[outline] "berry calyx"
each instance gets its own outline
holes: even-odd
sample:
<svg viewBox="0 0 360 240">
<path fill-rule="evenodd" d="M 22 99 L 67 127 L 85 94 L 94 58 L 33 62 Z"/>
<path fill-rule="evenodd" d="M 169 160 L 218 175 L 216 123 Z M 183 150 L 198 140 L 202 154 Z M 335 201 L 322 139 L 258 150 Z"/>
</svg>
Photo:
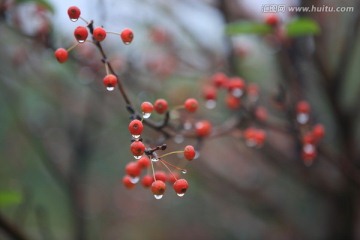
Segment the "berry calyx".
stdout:
<svg viewBox="0 0 360 240">
<path fill-rule="evenodd" d="M 130 176 L 131 177 L 136 177 L 140 175 L 141 171 L 141 169 L 137 162 L 130 162 L 126 165 L 125 170 L 126 174 Z"/>
<path fill-rule="evenodd" d="M 105 29 L 104 29 L 101 27 L 96 27 L 93 32 L 93 36 L 95 40 L 100 42 L 104 40 L 105 39 L 107 34 L 106 33 Z"/>
<path fill-rule="evenodd" d="M 166 100 L 164 99 L 157 99 L 154 104 L 154 108 L 157 113 L 161 114 L 165 113 L 168 109 L 168 104 Z"/>
<path fill-rule="evenodd" d="M 58 48 L 54 53 L 56 58 L 59 63 L 63 63 L 67 61 L 68 57 L 68 51 L 66 49 L 62 48 Z"/>
<path fill-rule="evenodd" d="M 70 6 L 72 7 L 69 7 L 67 12 L 70 19 L 70 20 L 74 22 L 78 20 L 80 16 L 81 12 L 79 8 L 75 6 Z"/>
<path fill-rule="evenodd" d="M 193 146 L 189 145 L 187 145 L 184 149 L 184 156 L 188 161 L 189 159 L 189 161 L 194 159 L 196 154 L 196 152 Z"/>
<path fill-rule="evenodd" d="M 128 45 L 129 44 L 133 41 L 134 35 L 132 30 L 128 28 L 127 28 L 123 30 L 120 35 L 122 40 L 124 44 Z"/>
<path fill-rule="evenodd" d="M 157 180 L 153 182 L 151 186 L 151 190 L 153 194 L 154 194 L 157 199 L 160 199 L 164 193 L 166 189 L 166 186 L 164 182 L 159 180 Z"/>
<path fill-rule="evenodd" d="M 152 184 L 154 181 L 153 177 L 150 175 L 145 175 L 141 180 L 142 187 L 143 185 L 145 188 L 149 188 Z"/>
<path fill-rule="evenodd" d="M 187 190 L 188 188 L 188 182 L 184 179 L 179 179 L 173 184 L 173 188 L 178 195 L 179 196 L 183 196 Z"/>
<path fill-rule="evenodd" d="M 195 126 L 197 136 L 202 137 L 208 136 L 211 132 L 212 130 L 212 126 L 210 122 L 206 120 L 204 120 L 196 123 Z"/>
<path fill-rule="evenodd" d="M 132 180 L 130 176 L 126 175 L 127 176 L 124 176 L 122 180 L 123 184 L 126 188 L 131 189 L 135 187 L 135 183 L 132 182 Z"/>
<path fill-rule="evenodd" d="M 137 163 L 139 167 L 144 169 L 149 167 L 151 163 L 149 158 L 148 157 L 144 155 L 145 156 L 142 156 L 139 160 L 138 158 Z"/>
<path fill-rule="evenodd" d="M 88 36 L 88 32 L 87 28 L 82 26 L 78 26 L 74 31 L 74 35 L 76 39 L 79 43 L 84 43 Z"/>
<path fill-rule="evenodd" d="M 107 74 L 103 79 L 103 83 L 106 87 L 108 91 L 113 91 L 117 83 L 117 77 L 115 75 L 111 74 Z"/>
<path fill-rule="evenodd" d="M 128 127 L 130 134 L 132 134 L 132 135 L 137 137 L 138 138 L 139 134 L 140 136 L 143 130 L 143 124 L 140 120 L 136 119 L 135 119 L 131 121 Z"/>
<path fill-rule="evenodd" d="M 185 101 L 184 105 L 185 109 L 189 112 L 195 112 L 197 110 L 198 106 L 198 101 L 196 99 L 192 98 L 189 98 Z"/>
<path fill-rule="evenodd" d="M 140 141 L 135 141 L 131 143 L 130 148 L 131 151 L 134 156 L 142 156 L 145 150 L 145 145 Z"/>
<path fill-rule="evenodd" d="M 152 112 L 154 108 L 153 104 L 149 102 L 143 102 L 141 105 L 141 111 L 144 113 L 152 113 Z"/>
</svg>

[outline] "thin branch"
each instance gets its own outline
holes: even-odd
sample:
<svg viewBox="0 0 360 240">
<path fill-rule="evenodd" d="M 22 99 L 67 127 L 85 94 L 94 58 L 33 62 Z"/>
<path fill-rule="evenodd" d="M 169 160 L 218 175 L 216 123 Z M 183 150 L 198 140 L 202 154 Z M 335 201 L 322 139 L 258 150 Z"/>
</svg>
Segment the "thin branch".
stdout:
<svg viewBox="0 0 360 240">
<path fill-rule="evenodd" d="M 21 231 L 18 227 L 7 219 L 6 218 L 1 212 L 0 215 L 0 227 L 7 236 L 15 240 L 29 240 L 29 239 L 25 234 L 25 233 Z"/>
</svg>

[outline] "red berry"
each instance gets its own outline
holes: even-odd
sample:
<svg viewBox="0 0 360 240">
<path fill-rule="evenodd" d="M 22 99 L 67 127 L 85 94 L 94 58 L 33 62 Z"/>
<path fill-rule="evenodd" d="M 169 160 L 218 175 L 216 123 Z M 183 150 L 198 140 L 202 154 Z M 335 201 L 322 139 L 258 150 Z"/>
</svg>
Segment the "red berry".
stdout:
<svg viewBox="0 0 360 240">
<path fill-rule="evenodd" d="M 305 164 L 306 165 L 308 166 L 312 164 L 314 159 L 315 159 L 317 155 L 317 151 L 315 150 L 313 151 L 302 151 L 302 158 Z"/>
<path fill-rule="evenodd" d="M 132 30 L 127 28 L 123 30 L 120 35 L 122 40 L 124 43 L 125 44 L 129 44 L 133 41 L 134 35 Z"/>
<path fill-rule="evenodd" d="M 74 34 L 74 35 L 76 39 L 79 43 L 82 43 L 86 41 L 84 40 L 86 40 L 88 36 L 88 32 L 87 28 L 82 26 L 79 26 L 75 29 Z"/>
<path fill-rule="evenodd" d="M 173 187 L 175 191 L 179 196 L 183 196 L 187 190 L 188 188 L 188 182 L 184 179 L 178 179 L 173 185 Z"/>
<path fill-rule="evenodd" d="M 157 180 L 153 182 L 151 186 L 151 190 L 154 195 L 161 196 L 164 194 L 166 187 L 165 183 L 163 181 Z"/>
<path fill-rule="evenodd" d="M 323 125 L 321 124 L 316 124 L 313 128 L 312 132 L 313 136 L 314 137 L 316 141 L 318 141 L 324 137 L 325 135 L 325 129 Z"/>
<path fill-rule="evenodd" d="M 116 85 L 117 83 L 117 77 L 115 75 L 111 74 L 107 74 L 103 79 L 103 83 L 107 88 L 107 90 L 112 91 Z"/>
<path fill-rule="evenodd" d="M 297 113 L 309 113 L 311 109 L 309 103 L 306 101 L 301 101 L 297 103 L 296 109 Z"/>
<path fill-rule="evenodd" d="M 69 7 L 67 12 L 70 19 L 70 20 L 75 22 L 76 21 L 77 21 L 80 16 L 81 12 L 79 8 L 75 6 L 70 6 L 72 7 Z"/>
<path fill-rule="evenodd" d="M 56 58 L 59 63 L 65 63 L 63 62 L 67 61 L 68 57 L 68 51 L 66 49 L 62 48 L 58 48 L 55 52 L 55 54 L 54 52 Z"/>
<path fill-rule="evenodd" d="M 198 106 L 198 101 L 196 99 L 192 98 L 188 98 L 185 102 L 184 105 L 185 109 L 190 112 L 195 112 L 197 110 Z"/>
<path fill-rule="evenodd" d="M 187 145 L 184 149 L 184 157 L 188 160 L 193 160 L 196 154 L 194 147 L 190 145 Z"/>
<path fill-rule="evenodd" d="M 314 145 L 315 141 L 315 139 L 313 133 L 314 132 L 309 132 L 304 135 L 302 140 L 303 144 L 309 144 Z"/>
<path fill-rule="evenodd" d="M 168 104 L 166 100 L 162 99 L 157 99 L 159 100 L 156 100 L 154 104 L 154 108 L 157 113 L 162 114 L 166 112 L 168 108 Z"/>
<path fill-rule="evenodd" d="M 130 176 L 131 177 L 136 177 L 140 175 L 141 171 L 141 169 L 137 162 L 130 162 L 126 165 L 125 170 L 126 174 Z"/>
<path fill-rule="evenodd" d="M 165 182 L 167 178 L 167 176 L 165 172 L 161 171 L 156 171 L 155 174 L 155 179 L 158 180 Z"/>
<path fill-rule="evenodd" d="M 219 73 L 215 73 L 212 77 L 212 79 L 211 77 L 214 86 L 219 88 L 220 87 L 225 87 L 227 85 L 228 79 L 228 78 L 224 73 L 220 72 Z"/>
<path fill-rule="evenodd" d="M 226 104 L 229 109 L 234 110 L 240 107 L 241 103 L 241 102 L 240 98 L 233 96 L 235 95 L 229 94 L 226 97 Z"/>
<path fill-rule="evenodd" d="M 229 92 L 236 97 L 238 97 L 242 96 L 245 88 L 245 84 L 244 80 L 238 77 L 235 77 L 231 78 L 227 85 L 228 87 Z"/>
<path fill-rule="evenodd" d="M 154 181 L 153 177 L 150 175 L 147 175 L 143 176 L 143 177 L 141 181 L 141 184 L 146 188 L 150 187 Z"/>
<path fill-rule="evenodd" d="M 217 91 L 215 87 L 211 86 L 206 86 L 205 88 L 204 86 L 203 92 L 203 96 L 205 100 L 216 100 L 217 96 Z"/>
<path fill-rule="evenodd" d="M 167 175 L 167 181 L 173 184 L 173 182 L 174 184 L 179 177 L 179 174 L 176 172 L 172 173 L 171 173 Z"/>
<path fill-rule="evenodd" d="M 246 90 L 248 95 L 249 96 L 253 98 L 257 98 L 259 94 L 259 89 L 258 85 L 254 83 L 250 83 L 250 85 L 249 83 Z"/>
<path fill-rule="evenodd" d="M 255 110 L 255 115 L 256 119 L 262 122 L 266 121 L 268 117 L 268 113 L 266 109 L 267 108 L 261 107 L 263 106 L 258 106 Z"/>
<path fill-rule="evenodd" d="M 127 176 L 124 176 L 122 180 L 123 184 L 126 188 L 131 189 L 135 187 L 135 185 L 132 181 L 130 176 L 126 175 Z"/>
<path fill-rule="evenodd" d="M 130 148 L 131 151 L 134 156 L 139 156 L 143 155 L 143 154 L 145 150 L 145 145 L 140 141 L 135 141 L 131 143 Z"/>
<path fill-rule="evenodd" d="M 137 162 L 140 168 L 147 168 L 149 167 L 151 163 L 149 158 L 148 157 L 144 155 L 145 156 L 142 156 L 139 160 L 138 158 Z"/>
<path fill-rule="evenodd" d="M 153 104 L 149 102 L 143 102 L 141 105 L 141 111 L 144 113 L 152 113 L 152 112 L 154 108 Z"/>
<path fill-rule="evenodd" d="M 141 135 L 141 134 L 143 130 L 143 123 L 139 120 L 137 119 L 135 119 L 131 121 L 128 127 L 129 131 L 132 135 Z"/>
<path fill-rule="evenodd" d="M 261 146 L 264 142 L 266 138 L 266 134 L 265 131 L 261 130 L 262 129 L 258 129 L 255 131 L 254 138 L 255 143 L 256 141 L 257 146 Z"/>
<path fill-rule="evenodd" d="M 279 16 L 276 14 L 270 14 L 266 15 L 265 19 L 265 23 L 268 25 L 273 26 L 275 26 L 279 24 Z"/>
<path fill-rule="evenodd" d="M 204 120 L 196 123 L 195 126 L 197 136 L 202 137 L 208 136 L 211 132 L 212 130 L 212 126 L 210 122 L 206 120 Z"/>
<path fill-rule="evenodd" d="M 106 37 L 106 32 L 102 27 L 99 27 L 95 28 L 93 32 L 93 36 L 95 40 L 100 42 L 104 40 Z"/>
</svg>

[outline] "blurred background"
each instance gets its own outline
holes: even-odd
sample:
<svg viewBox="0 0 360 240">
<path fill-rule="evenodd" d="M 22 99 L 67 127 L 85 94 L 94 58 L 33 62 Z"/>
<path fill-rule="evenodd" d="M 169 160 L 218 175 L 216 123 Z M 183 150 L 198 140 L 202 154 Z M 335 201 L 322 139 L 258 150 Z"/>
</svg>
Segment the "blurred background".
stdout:
<svg viewBox="0 0 360 240">
<path fill-rule="evenodd" d="M 360 8 L 358 0 L 289 1 L 283 0 L 123 0 L 65 1 L 47 0 L 0 0 L 0 175 L 0 239 L 80 239 L 130 239 L 180 239 L 360 239 L 360 149 L 360 113 L 359 109 L 360 83 L 359 77 L 360 49 L 359 40 Z M 136 36 L 130 45 L 124 45 L 118 35 L 109 34 L 102 45 L 115 71 L 120 77 L 135 108 L 139 109 L 141 102 L 165 98 L 171 107 L 181 104 L 188 97 L 199 99 L 199 111 L 190 115 L 181 111 L 171 113 L 170 124 L 181 131 L 184 124 L 206 119 L 213 124 L 214 134 L 202 139 L 180 135 L 166 137 L 154 129 L 146 128 L 143 138 L 150 145 L 165 142 L 169 150 L 178 150 L 191 143 L 199 148 L 199 157 L 188 164 L 182 157 L 171 157 L 171 162 L 187 169 L 188 193 L 180 199 L 169 186 L 162 200 L 156 200 L 150 191 L 139 184 L 133 189 L 126 189 L 122 182 L 125 165 L 133 159 L 129 150 L 130 136 L 128 132 L 129 115 L 120 93 L 105 91 L 102 80 L 106 73 L 98 49 L 91 43 L 82 44 L 69 53 L 69 61 L 59 65 L 54 56 L 54 50 L 60 47 L 68 48 L 74 44 L 73 30 L 84 21 L 71 22 L 67 14 L 68 6 L 79 6 L 83 18 L 116 33 L 130 27 Z M 266 109 L 266 122 L 247 108 L 229 109 L 225 91 L 219 92 L 215 109 L 207 109 L 202 90 L 211 84 L 211 76 L 218 72 L 241 77 L 248 83 L 258 84 L 260 93 L 255 105 Z M 311 106 L 311 126 L 320 122 L 325 128 L 325 136 L 316 147 L 317 156 L 309 162 L 301 155 L 302 137 L 309 126 L 300 126 L 296 121 L 296 102 L 307 100 Z M 249 127 L 262 128 L 266 133 L 266 143 L 260 148 L 248 147 L 242 133 Z M 265 23 L 267 14 L 263 7 L 268 4 L 286 6 L 285 12 L 278 12 L 279 22 L 275 27 Z M 320 7 L 316 12 L 292 12 L 287 8 L 296 6 Z M 350 7 L 348 11 L 331 12 L 320 8 L 325 7 Z M 163 117 L 155 114 L 150 118 L 160 122 Z M 305 24 L 295 19 L 306 19 Z"/>
</svg>

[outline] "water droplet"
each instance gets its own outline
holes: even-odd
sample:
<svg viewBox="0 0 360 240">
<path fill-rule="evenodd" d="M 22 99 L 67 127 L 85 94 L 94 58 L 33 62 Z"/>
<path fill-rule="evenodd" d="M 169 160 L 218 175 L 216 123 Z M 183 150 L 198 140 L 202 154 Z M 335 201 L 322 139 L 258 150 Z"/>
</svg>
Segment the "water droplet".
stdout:
<svg viewBox="0 0 360 240">
<path fill-rule="evenodd" d="M 133 135 L 131 136 L 135 139 L 139 139 L 140 137 L 140 135 Z"/>
<path fill-rule="evenodd" d="M 141 155 L 139 156 L 134 156 L 134 158 L 138 160 L 139 159 L 142 157 Z"/>
<path fill-rule="evenodd" d="M 154 195 L 155 199 L 159 199 L 158 200 L 162 198 L 164 196 L 162 195 Z"/>
<path fill-rule="evenodd" d="M 143 112 L 142 115 L 143 113 L 143 118 L 146 119 L 150 117 L 151 115 L 151 113 L 147 113 Z"/>
<path fill-rule="evenodd" d="M 130 177 L 130 182 L 134 184 L 138 183 L 140 178 L 138 177 Z"/>
<path fill-rule="evenodd" d="M 247 140 L 246 141 L 246 145 L 249 147 L 255 147 L 257 145 L 256 141 L 252 140 L 254 139 L 249 139 Z"/>
<path fill-rule="evenodd" d="M 187 172 L 187 170 L 185 169 L 183 169 L 181 170 L 182 174 L 186 174 Z"/>
<path fill-rule="evenodd" d="M 234 97 L 238 98 L 242 96 L 243 94 L 243 90 L 239 88 L 236 88 L 232 90 L 231 93 Z"/>
<path fill-rule="evenodd" d="M 174 137 L 174 142 L 179 144 L 183 142 L 184 141 L 184 137 L 181 135 L 179 134 Z"/>
<path fill-rule="evenodd" d="M 297 119 L 298 123 L 302 124 L 306 124 L 308 122 L 309 118 L 309 114 L 305 113 L 301 113 L 297 114 Z"/>
<path fill-rule="evenodd" d="M 79 43 L 84 43 L 86 41 L 84 40 L 78 40 Z"/>
<path fill-rule="evenodd" d="M 195 151 L 195 155 L 194 159 L 198 159 L 200 156 L 200 152 L 199 151 Z"/>
<path fill-rule="evenodd" d="M 205 104 L 206 108 L 209 109 L 214 109 L 216 106 L 216 100 L 210 99 L 211 100 L 207 100 Z"/>
<path fill-rule="evenodd" d="M 182 197 L 186 194 L 184 193 L 178 193 L 176 194 L 180 197 Z"/>
<path fill-rule="evenodd" d="M 72 18 L 74 19 L 69 19 L 73 22 L 75 22 L 79 19 L 76 18 Z"/>
<path fill-rule="evenodd" d="M 184 129 L 186 130 L 190 130 L 192 127 L 192 123 L 188 121 L 184 123 Z"/>
<path fill-rule="evenodd" d="M 112 86 L 108 86 L 106 89 L 109 91 L 113 91 L 114 89 L 114 87 Z"/>
<path fill-rule="evenodd" d="M 125 45 L 129 45 L 131 43 L 129 42 L 124 42 Z"/>
<path fill-rule="evenodd" d="M 153 162 L 156 162 L 160 160 L 156 157 L 155 157 L 151 158 L 152 163 Z"/>
</svg>

